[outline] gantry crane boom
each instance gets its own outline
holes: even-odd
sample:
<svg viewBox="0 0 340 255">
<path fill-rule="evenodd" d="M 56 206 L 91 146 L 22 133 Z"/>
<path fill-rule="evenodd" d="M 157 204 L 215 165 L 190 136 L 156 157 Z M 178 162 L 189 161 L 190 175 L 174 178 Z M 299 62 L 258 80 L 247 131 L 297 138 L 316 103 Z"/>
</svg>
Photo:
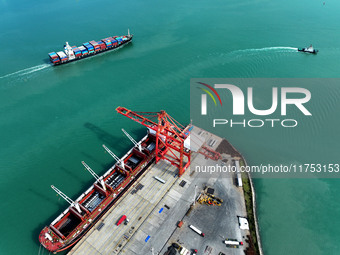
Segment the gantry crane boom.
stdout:
<svg viewBox="0 0 340 255">
<path fill-rule="evenodd" d="M 161 159 L 166 159 L 172 164 L 179 168 L 179 175 L 182 175 L 187 167 L 190 165 L 190 151 L 186 148 L 184 148 L 184 142 L 188 137 L 190 133 L 190 126 L 183 126 L 164 111 L 156 112 L 135 112 L 123 107 L 117 107 L 116 111 L 121 114 L 143 125 L 149 129 L 152 133 L 156 135 L 156 163 Z"/>
</svg>

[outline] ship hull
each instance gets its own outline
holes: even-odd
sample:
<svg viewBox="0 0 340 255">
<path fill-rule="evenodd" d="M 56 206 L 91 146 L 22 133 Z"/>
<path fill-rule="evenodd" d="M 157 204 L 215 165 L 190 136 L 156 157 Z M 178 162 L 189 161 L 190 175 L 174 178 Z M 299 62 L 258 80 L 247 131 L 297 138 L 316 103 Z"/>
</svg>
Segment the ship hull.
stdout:
<svg viewBox="0 0 340 255">
<path fill-rule="evenodd" d="M 134 168 L 126 165 L 124 170 L 116 164 L 106 172 L 103 176 L 108 188 L 106 196 L 92 211 L 89 206 L 86 206 L 86 201 L 88 201 L 96 190 L 101 188 L 95 183 L 77 199 L 82 210 L 82 211 L 87 213 L 83 215 L 78 214 L 72 206 L 68 208 L 48 226 L 45 227 L 41 232 L 39 236 L 40 243 L 48 250 L 55 253 L 60 252 L 69 248 L 76 244 L 103 216 L 127 191 L 132 186 L 154 161 L 154 151 L 150 152 L 148 155 L 142 152 L 139 152 L 136 148 L 132 148 L 123 158 L 128 163 L 134 160 L 140 156 L 140 161 Z M 123 180 L 117 186 L 113 186 L 114 182 L 110 181 L 115 174 L 122 174 L 126 171 L 126 175 Z M 154 138 L 150 135 L 141 140 L 147 144 L 154 143 Z M 62 230 L 66 224 L 73 225 L 68 222 L 73 221 L 74 226 L 69 226 L 69 230 Z M 78 216 L 77 220 L 74 215 Z"/>
</svg>

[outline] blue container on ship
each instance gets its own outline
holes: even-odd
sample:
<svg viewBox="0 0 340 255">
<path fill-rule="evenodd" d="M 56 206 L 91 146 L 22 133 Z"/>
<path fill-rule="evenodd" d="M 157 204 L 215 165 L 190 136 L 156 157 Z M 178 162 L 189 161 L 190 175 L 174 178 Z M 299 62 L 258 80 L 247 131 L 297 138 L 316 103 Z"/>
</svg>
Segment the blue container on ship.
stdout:
<svg viewBox="0 0 340 255">
<path fill-rule="evenodd" d="M 83 45 L 86 49 L 87 47 L 87 49 L 89 53 L 93 53 L 94 51 L 94 47 L 89 43 L 84 43 Z"/>
</svg>

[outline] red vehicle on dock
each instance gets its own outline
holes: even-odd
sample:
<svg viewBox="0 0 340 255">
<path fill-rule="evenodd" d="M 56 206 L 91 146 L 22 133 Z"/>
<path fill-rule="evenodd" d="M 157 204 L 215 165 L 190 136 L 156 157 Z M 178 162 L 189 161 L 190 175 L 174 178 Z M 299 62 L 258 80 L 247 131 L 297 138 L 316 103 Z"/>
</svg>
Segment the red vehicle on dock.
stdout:
<svg viewBox="0 0 340 255">
<path fill-rule="evenodd" d="M 126 215 L 124 215 L 117 221 L 116 225 L 118 226 L 125 221 L 126 221 L 127 218 Z"/>
</svg>

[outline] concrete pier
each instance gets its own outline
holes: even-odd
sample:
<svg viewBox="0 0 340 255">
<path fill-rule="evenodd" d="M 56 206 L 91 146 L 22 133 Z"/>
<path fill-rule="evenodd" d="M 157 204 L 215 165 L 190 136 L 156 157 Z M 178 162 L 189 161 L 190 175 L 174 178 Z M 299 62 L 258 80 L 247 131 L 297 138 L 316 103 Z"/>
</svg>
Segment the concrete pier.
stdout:
<svg viewBox="0 0 340 255">
<path fill-rule="evenodd" d="M 247 217 L 244 199 L 243 188 L 237 186 L 235 173 L 216 173 L 212 174 L 195 172 L 196 166 L 209 166 L 213 165 L 226 166 L 233 164 L 234 158 L 230 155 L 222 153 L 222 159 L 214 161 L 197 152 L 193 152 L 191 165 L 184 175 L 178 178 L 176 168 L 166 161 L 162 161 L 152 165 L 140 178 L 86 235 L 83 239 L 73 247 L 69 254 L 89 254 L 93 255 L 116 254 L 125 254 L 129 255 L 136 254 L 165 254 L 173 242 L 190 250 L 197 249 L 200 254 L 217 254 L 221 253 L 235 255 L 243 255 L 247 244 L 245 239 L 250 230 L 242 230 L 239 226 L 239 217 Z M 192 143 L 195 135 L 204 141 L 204 145 L 215 151 L 223 139 L 197 127 L 192 130 Z M 222 206 L 209 206 L 205 204 L 193 203 L 206 186 L 213 188 L 216 196 L 223 199 Z M 244 242 L 245 245 L 238 248 L 228 248 L 223 241 L 227 238 L 232 238 Z M 204 238 L 200 236 L 188 227 L 192 224 L 206 234 Z M 115 225 L 122 215 L 126 215 L 130 222 L 126 224 Z M 183 221 L 182 228 L 177 227 L 178 221 Z M 189 207 L 193 207 L 188 215 Z M 157 180 L 156 176 L 165 182 Z"/>
</svg>

